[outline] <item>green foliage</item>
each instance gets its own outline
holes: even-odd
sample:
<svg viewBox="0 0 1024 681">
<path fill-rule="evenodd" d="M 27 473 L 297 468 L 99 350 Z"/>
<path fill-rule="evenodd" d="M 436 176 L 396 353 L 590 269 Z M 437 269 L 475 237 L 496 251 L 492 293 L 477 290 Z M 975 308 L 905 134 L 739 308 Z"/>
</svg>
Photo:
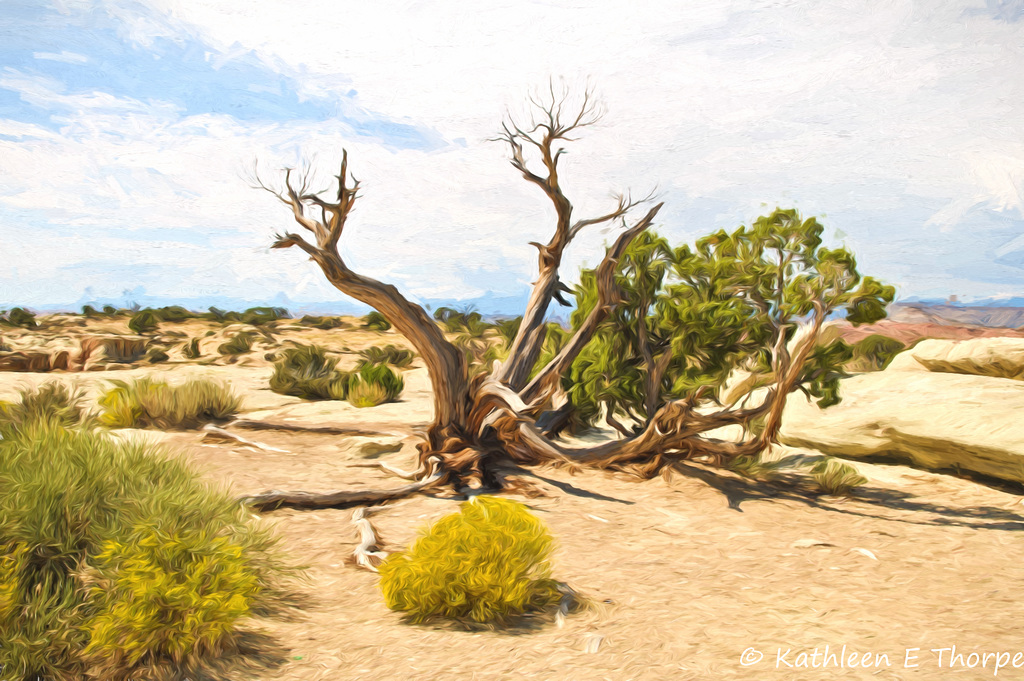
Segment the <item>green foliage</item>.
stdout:
<svg viewBox="0 0 1024 681">
<path fill-rule="evenodd" d="M 103 315 L 104 314 L 110 317 L 117 316 L 121 313 L 119 310 L 113 306 L 109 305 L 102 306 Z"/>
<path fill-rule="evenodd" d="M 734 459 L 729 463 L 729 469 L 734 472 L 744 477 L 764 481 L 772 480 L 778 477 L 781 464 L 778 462 L 766 462 L 762 460 L 760 456 L 742 456 Z"/>
<path fill-rule="evenodd" d="M 154 346 L 149 349 L 147 353 L 147 360 L 151 363 L 155 364 L 164 362 L 168 360 L 169 356 L 163 347 Z"/>
<path fill-rule="evenodd" d="M 485 321 L 480 313 L 469 307 L 458 309 L 447 307 L 439 307 L 434 313 L 434 318 L 442 324 L 448 333 L 465 333 L 477 337 L 482 337 L 492 326 Z"/>
<path fill-rule="evenodd" d="M 842 340 L 838 339 L 828 344 L 820 345 L 813 348 L 804 367 L 800 381 L 801 388 L 811 397 L 817 399 L 817 405 L 821 408 L 826 408 L 842 401 L 839 392 L 840 380 L 849 376 L 846 368 L 853 357 L 853 348 Z"/>
<path fill-rule="evenodd" d="M 186 342 L 182 348 L 184 356 L 188 359 L 197 359 L 201 357 L 200 339 L 199 337 L 195 337 Z"/>
<path fill-rule="evenodd" d="M 356 407 L 372 407 L 383 403 L 396 401 L 404 387 L 404 381 L 400 375 L 393 371 L 386 364 L 365 364 L 349 376 L 346 395 L 349 402 Z"/>
<path fill-rule="evenodd" d="M 551 579 L 550 557 L 554 542 L 543 523 L 518 502 L 489 496 L 479 496 L 461 504 L 459 512 L 444 517 L 425 530 L 410 549 L 391 555 L 380 567 L 380 586 L 389 609 L 407 612 L 413 621 L 421 622 L 435 616 L 484 622 L 503 621 L 515 615 L 543 608 L 559 601 L 557 583 Z"/>
<path fill-rule="evenodd" d="M 413 351 L 389 344 L 383 347 L 377 346 L 371 346 L 360 351 L 359 353 L 361 357 L 360 366 L 385 364 L 400 368 L 406 368 L 411 365 L 416 355 Z"/>
<path fill-rule="evenodd" d="M 154 332 L 158 327 L 160 321 L 156 314 L 150 309 L 144 309 L 133 314 L 128 323 L 128 327 L 137 334 L 144 334 Z"/>
<path fill-rule="evenodd" d="M 384 315 L 379 312 L 374 310 L 363 317 L 363 324 L 366 329 L 377 331 L 386 331 L 391 329 L 391 324 Z"/>
<path fill-rule="evenodd" d="M 338 317 L 324 316 L 315 316 L 305 315 L 299 321 L 300 324 L 324 330 L 346 327 L 348 324 Z"/>
<path fill-rule="evenodd" d="M 520 316 L 510 319 L 499 320 L 495 322 L 494 326 L 504 346 L 510 349 L 521 326 L 524 317 Z"/>
<path fill-rule="evenodd" d="M 895 356 L 906 349 L 906 345 L 899 340 L 878 334 L 872 334 L 862 339 L 853 346 L 851 370 L 860 371 L 879 371 L 885 369 Z"/>
<path fill-rule="evenodd" d="M 227 644 L 239 619 L 271 602 L 280 565 L 273 556 L 275 539 L 252 524 L 247 512 L 225 491 L 210 487 L 180 459 L 138 443 L 122 444 L 101 431 L 68 430 L 56 421 L 44 419 L 18 426 L 0 416 L 0 541 L 0 664 L 4 679 L 142 678 L 145 666 L 187 657 L 199 659 Z"/>
<path fill-rule="evenodd" d="M 221 355 L 234 356 L 244 354 L 251 351 L 253 342 L 253 334 L 246 332 L 239 332 L 227 341 L 218 346 L 218 351 Z"/>
<path fill-rule="evenodd" d="M 666 401 L 693 396 L 703 385 L 718 389 L 735 368 L 742 366 L 759 373 L 771 373 L 771 348 L 780 334 L 782 342 L 792 341 L 799 326 L 817 315 L 824 319 L 841 312 L 854 324 L 870 323 L 882 318 L 896 291 L 858 273 L 854 256 L 846 250 L 822 247 L 822 225 L 814 218 L 803 220 L 795 210 L 779 210 L 731 233 L 720 231 L 674 249 L 658 235 L 646 231 L 635 238 L 620 260 L 615 280 L 622 299 L 575 361 L 567 376 L 567 390 L 580 415 L 592 424 L 604 410 L 643 425 Z M 805 390 L 824 406 L 839 402 L 838 386 L 851 355 L 850 347 L 838 342 L 814 349 L 794 387 Z M 595 270 L 584 270 L 575 293 L 577 304 L 571 322 L 578 329 L 598 300 Z"/>
<path fill-rule="evenodd" d="M 312 400 L 345 399 L 348 377 L 336 368 L 337 359 L 327 357 L 326 351 L 323 347 L 315 345 L 303 345 L 297 347 L 284 349 L 274 365 L 274 372 L 270 380 L 271 390 L 280 394 L 290 395 Z"/>
<path fill-rule="evenodd" d="M 821 489 L 831 495 L 847 495 L 855 488 L 868 482 L 853 466 L 830 457 L 826 457 L 817 462 L 811 469 L 812 477 Z"/>
<path fill-rule="evenodd" d="M 176 385 L 146 377 L 129 382 L 117 380 L 111 382 L 113 386 L 102 394 L 99 403 L 103 410 L 99 418 L 104 425 L 117 428 L 194 429 L 208 422 L 226 420 L 240 410 L 242 402 L 229 386 L 212 380 L 198 378 Z"/>
<path fill-rule="evenodd" d="M 0 320 L 9 325 L 24 328 L 34 328 L 39 325 L 35 318 L 35 313 L 20 307 L 15 307 L 5 313 Z"/>
<path fill-rule="evenodd" d="M 82 308 L 82 315 L 88 318 L 93 318 L 99 316 L 99 312 L 91 305 L 84 305 Z"/>
</svg>

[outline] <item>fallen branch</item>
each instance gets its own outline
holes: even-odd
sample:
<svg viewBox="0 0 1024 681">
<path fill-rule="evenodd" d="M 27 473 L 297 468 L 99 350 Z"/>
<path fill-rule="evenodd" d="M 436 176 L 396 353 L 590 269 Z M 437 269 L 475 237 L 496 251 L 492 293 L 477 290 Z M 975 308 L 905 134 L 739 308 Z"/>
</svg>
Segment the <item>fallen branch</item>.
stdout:
<svg viewBox="0 0 1024 681">
<path fill-rule="evenodd" d="M 263 421 L 239 419 L 231 422 L 228 426 L 250 430 L 268 430 L 333 435 L 356 436 L 377 436 L 387 434 L 380 431 L 374 431 L 356 428 L 349 428 L 326 426 L 311 426 L 281 423 L 272 423 Z"/>
<path fill-rule="evenodd" d="M 389 554 L 379 550 L 378 539 L 372 525 L 366 516 L 368 510 L 364 507 L 359 507 L 353 513 L 352 522 L 360 532 L 360 541 L 355 550 L 354 555 L 357 565 L 374 572 L 378 572 L 377 565 L 373 560 L 383 561 Z"/>
<path fill-rule="evenodd" d="M 204 434 L 202 438 L 203 441 L 212 440 L 223 440 L 232 441 L 242 445 L 252 447 L 264 451 L 290 454 L 287 450 L 276 448 L 254 441 L 252 441 L 211 424 L 208 424 L 203 427 Z"/>
<path fill-rule="evenodd" d="M 445 478 L 440 469 L 440 459 L 431 456 L 431 474 L 427 478 L 412 484 L 388 490 L 337 491 L 326 493 L 315 493 L 302 491 L 290 492 L 272 490 L 259 495 L 244 497 L 239 501 L 258 510 L 265 511 L 285 507 L 306 509 L 345 508 L 356 506 L 373 505 L 412 495 L 437 484 Z"/>
</svg>

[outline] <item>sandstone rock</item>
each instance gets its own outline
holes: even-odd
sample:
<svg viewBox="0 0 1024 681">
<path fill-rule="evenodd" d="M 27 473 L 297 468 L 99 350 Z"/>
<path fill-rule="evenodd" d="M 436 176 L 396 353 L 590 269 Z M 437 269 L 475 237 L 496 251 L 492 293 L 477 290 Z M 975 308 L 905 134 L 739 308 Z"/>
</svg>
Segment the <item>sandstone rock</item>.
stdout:
<svg viewBox="0 0 1024 681">
<path fill-rule="evenodd" d="M 55 352 L 43 351 L 19 351 L 0 353 L 0 371 L 13 372 L 47 372 L 55 370 L 68 370 L 70 361 L 70 354 L 65 350 Z"/>
<path fill-rule="evenodd" d="M 792 394 L 787 402 L 780 439 L 783 444 L 814 449 L 830 455 L 898 461 L 937 471 L 966 471 L 1010 481 L 1024 482 L 1024 421 L 1019 417 L 1024 411 L 1024 382 L 1002 378 L 960 374 L 894 370 L 890 368 L 884 371 L 855 376 L 843 382 L 841 390 L 843 402 L 823 411 L 799 394 Z"/>
<path fill-rule="evenodd" d="M 925 371 L 1009 378 L 1020 380 L 1024 379 L 1024 338 L 1001 337 L 997 338 L 982 338 L 958 341 L 940 340 L 924 340 L 914 347 L 897 355 L 885 371 Z"/>
<path fill-rule="evenodd" d="M 76 360 L 77 366 L 84 371 L 94 370 L 95 364 L 107 362 L 130 363 L 142 358 L 146 351 L 147 338 L 139 336 L 126 336 L 110 335 L 108 336 L 91 336 L 83 337 L 80 342 L 80 352 Z"/>
</svg>

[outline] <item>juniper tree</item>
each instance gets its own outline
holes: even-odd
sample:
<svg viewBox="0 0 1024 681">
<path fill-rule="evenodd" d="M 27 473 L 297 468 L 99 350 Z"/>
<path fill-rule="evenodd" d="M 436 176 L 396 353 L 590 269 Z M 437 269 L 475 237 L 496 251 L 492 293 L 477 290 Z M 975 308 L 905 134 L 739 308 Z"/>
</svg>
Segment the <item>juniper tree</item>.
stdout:
<svg viewBox="0 0 1024 681">
<path fill-rule="evenodd" d="M 353 271 L 338 249 L 360 185 L 349 173 L 347 152 L 343 151 L 336 191 L 329 195 L 309 191 L 308 174 L 285 169 L 281 188 L 257 182 L 287 207 L 300 230 L 278 234 L 272 248 L 300 248 L 338 290 L 376 309 L 412 344 L 425 363 L 433 387 L 434 419 L 420 447 L 419 469 L 407 476 L 419 481 L 393 490 L 324 494 L 276 493 L 250 499 L 254 504 L 343 505 L 393 498 L 435 485 L 502 487 L 502 463 L 621 467 L 651 475 L 668 461 L 700 457 L 725 466 L 737 457 L 757 454 L 776 441 L 787 396 L 798 389 L 834 402 L 837 358 L 833 348 L 819 346 L 823 324 L 839 312 L 856 324 L 882 319 L 895 290 L 859 273 L 852 253 L 822 246 L 822 225 L 814 218 L 803 219 L 793 210 L 778 210 L 730 233 L 721 230 L 690 245 L 675 246 L 649 231 L 662 206 L 648 198 L 635 200 L 624 194 L 605 214 L 579 219 L 562 188 L 559 163 L 567 143 L 598 120 L 598 109 L 589 90 L 577 105 L 552 91 L 550 100 L 531 99 L 533 118 L 525 125 L 507 119 L 498 140 L 507 146 L 512 167 L 552 203 L 556 218 L 547 243 L 531 242 L 538 250 L 537 277 L 521 320 L 499 330 L 511 340 L 484 370 L 470 367 L 466 351 L 447 339 L 444 327 L 394 286 Z M 622 225 L 597 268 L 583 271 L 568 332 L 546 322 L 552 302 L 567 303 L 560 270 L 565 250 L 581 231 L 612 223 Z M 593 447 L 571 448 L 553 437 L 552 414 L 574 411 L 589 423 L 603 416 L 621 432 L 621 438 Z M 739 403 L 723 404 L 719 398 L 728 375 L 743 370 L 765 389 Z M 707 434 L 731 423 L 745 426 L 747 435 L 738 441 L 719 440 Z M 627 219 L 642 206 L 640 218 Z"/>
</svg>

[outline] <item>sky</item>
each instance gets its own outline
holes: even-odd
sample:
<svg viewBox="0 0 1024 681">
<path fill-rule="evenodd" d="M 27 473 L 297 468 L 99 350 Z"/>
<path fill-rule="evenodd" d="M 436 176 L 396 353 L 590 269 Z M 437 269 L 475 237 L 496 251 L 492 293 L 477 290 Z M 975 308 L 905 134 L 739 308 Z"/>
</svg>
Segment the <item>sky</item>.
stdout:
<svg viewBox="0 0 1024 681">
<path fill-rule="evenodd" d="M 555 215 L 546 198 L 509 166 L 507 147 L 494 140 L 504 120 L 529 121 L 528 98 L 554 86 L 575 96 L 592 87 L 604 116 L 567 146 L 561 181 L 580 218 L 608 211 L 618 191 L 665 201 L 655 229 L 677 243 L 747 223 L 779 206 L 820 217 L 830 243 L 852 248 L 862 271 L 896 286 L 901 299 L 996 300 L 1024 296 L 1024 0 L 663 1 L 541 0 L 394 2 L 303 0 L 301 12 L 292 0 L 1 0 L 0 16 L 0 305 L 69 306 L 95 301 L 187 303 L 194 307 L 243 301 L 346 311 L 351 305 L 298 250 L 269 250 L 273 233 L 292 228 L 289 211 L 268 193 L 252 188 L 255 171 L 267 184 L 281 183 L 283 167 L 306 167 L 326 190 L 345 149 L 362 190 L 341 247 L 352 269 L 391 282 L 418 301 L 475 303 L 485 312 L 516 313 L 536 273 L 536 251 L 527 243 L 549 239 Z M 579 267 L 598 264 L 615 226 L 581 232 L 563 262 L 564 279 L 574 282 Z"/>
</svg>

